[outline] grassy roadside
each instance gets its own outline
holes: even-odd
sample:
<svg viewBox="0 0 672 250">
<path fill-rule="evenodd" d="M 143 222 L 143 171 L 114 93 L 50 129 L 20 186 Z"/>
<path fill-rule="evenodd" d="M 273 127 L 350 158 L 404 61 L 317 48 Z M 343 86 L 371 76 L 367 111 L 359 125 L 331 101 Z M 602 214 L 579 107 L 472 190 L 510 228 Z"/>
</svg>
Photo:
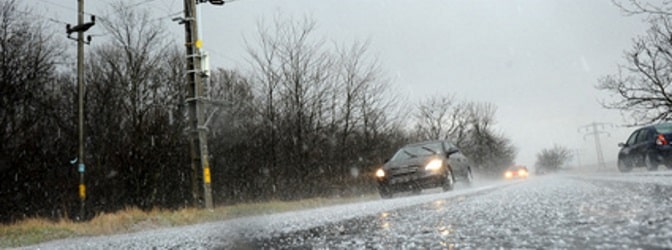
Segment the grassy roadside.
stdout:
<svg viewBox="0 0 672 250">
<path fill-rule="evenodd" d="M 273 201 L 258 203 L 245 203 L 227 206 L 219 206 L 212 211 L 190 208 L 173 211 L 156 209 L 147 212 L 136 208 L 129 208 L 113 213 L 100 214 L 89 221 L 80 223 L 69 220 L 53 221 L 40 218 L 31 218 L 9 225 L 0 225 L 0 248 L 16 247 L 29 245 L 52 240 L 75 237 L 105 235 L 134 232 L 158 228 L 188 225 L 255 215 L 268 214 L 314 208 L 332 205 L 349 203 L 375 199 L 379 197 L 375 194 L 363 196 L 331 199 L 317 198 L 294 201 Z"/>
</svg>

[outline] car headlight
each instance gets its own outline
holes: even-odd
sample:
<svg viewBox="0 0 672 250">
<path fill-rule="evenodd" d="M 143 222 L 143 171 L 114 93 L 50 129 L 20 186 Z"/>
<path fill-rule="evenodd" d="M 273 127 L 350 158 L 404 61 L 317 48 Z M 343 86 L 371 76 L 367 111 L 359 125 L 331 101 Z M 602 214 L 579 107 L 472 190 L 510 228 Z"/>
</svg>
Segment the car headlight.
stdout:
<svg viewBox="0 0 672 250">
<path fill-rule="evenodd" d="M 381 178 L 385 176 L 385 171 L 381 168 L 377 170 L 375 174 L 377 178 L 378 177 Z"/>
<path fill-rule="evenodd" d="M 442 160 L 439 159 L 435 159 L 431 161 L 425 166 L 425 170 L 430 171 L 435 171 L 441 169 L 441 168 L 443 164 Z"/>
<path fill-rule="evenodd" d="M 513 177 L 513 173 L 511 171 L 507 171 L 506 173 L 505 171 L 505 177 L 508 178 L 512 178 Z"/>
<path fill-rule="evenodd" d="M 527 171 L 521 169 L 521 170 L 518 171 L 518 175 L 521 176 L 526 176 L 527 175 Z"/>
</svg>

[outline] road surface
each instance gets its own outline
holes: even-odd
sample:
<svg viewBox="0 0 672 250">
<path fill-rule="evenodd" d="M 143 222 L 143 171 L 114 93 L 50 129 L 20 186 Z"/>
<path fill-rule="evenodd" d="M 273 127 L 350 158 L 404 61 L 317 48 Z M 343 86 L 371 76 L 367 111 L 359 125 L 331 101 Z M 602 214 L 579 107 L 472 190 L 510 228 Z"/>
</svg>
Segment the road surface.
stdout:
<svg viewBox="0 0 672 250">
<path fill-rule="evenodd" d="M 582 174 L 565 174 L 531 177 L 526 180 L 481 183 L 471 187 L 459 187 L 453 191 L 428 190 L 419 195 L 403 194 L 387 200 L 380 200 L 294 212 L 244 218 L 184 227 L 172 228 L 120 235 L 61 240 L 28 247 L 30 249 L 152 249 L 326 249 L 454 249 L 510 248 L 631 249 L 672 249 L 672 171 L 653 172 Z"/>
</svg>

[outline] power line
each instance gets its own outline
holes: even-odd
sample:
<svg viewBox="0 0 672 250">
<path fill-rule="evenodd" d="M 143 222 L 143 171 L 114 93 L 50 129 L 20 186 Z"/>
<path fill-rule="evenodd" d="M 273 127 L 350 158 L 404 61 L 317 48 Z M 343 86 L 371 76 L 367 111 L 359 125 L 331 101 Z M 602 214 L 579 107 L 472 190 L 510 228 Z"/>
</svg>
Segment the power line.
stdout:
<svg viewBox="0 0 672 250">
<path fill-rule="evenodd" d="M 174 6 L 176 0 L 172 0 L 170 4 L 171 5 L 166 6 L 165 11 L 166 9 L 166 13 L 170 13 Z"/>
<path fill-rule="evenodd" d="M 39 14 L 33 13 L 26 11 L 16 10 L 16 12 L 22 13 L 28 15 L 39 17 L 48 21 L 49 21 L 60 24 L 68 24 L 67 22 L 63 21 L 50 17 Z"/>
<path fill-rule="evenodd" d="M 44 0 L 38 0 L 38 1 L 49 4 L 55 6 L 72 11 L 76 12 L 76 13 L 78 12 L 77 9 L 72 8 L 65 5 L 59 4 L 52 2 Z M 95 15 L 95 14 L 83 11 L 84 14 L 92 16 Z"/>
<path fill-rule="evenodd" d="M 109 13 L 105 15 L 97 15 L 93 13 L 89 12 L 83 11 L 84 14 L 92 16 L 97 16 L 103 19 L 110 19 L 107 16 L 116 14 L 122 11 L 126 10 L 130 10 L 141 6 L 142 5 L 150 3 L 157 1 L 158 0 L 145 0 L 147 1 L 143 1 L 128 5 L 120 6 L 123 7 L 118 10 L 111 13 Z M 45 0 L 38 0 L 38 1 L 55 6 L 68 10 L 72 11 L 76 13 L 78 12 L 77 9 L 69 7 L 65 5 L 52 2 Z M 172 14 L 170 15 L 174 15 L 176 14 Z"/>
<path fill-rule="evenodd" d="M 109 20 L 108 16 L 117 14 L 123 11 L 129 11 L 140 6 L 144 4 L 150 3 L 155 1 L 157 0 L 148 0 L 146 1 L 128 5 L 125 5 L 119 6 L 118 10 L 114 11 L 110 13 L 106 13 L 105 15 L 100 15 L 100 18 Z"/>
<path fill-rule="evenodd" d="M 183 14 L 183 10 L 179 10 L 179 11 L 174 12 L 166 15 L 157 17 L 150 20 L 151 21 L 155 21 L 160 20 L 166 18 L 170 18 L 181 14 L 182 12 Z"/>
<path fill-rule="evenodd" d="M 241 64 L 239 61 L 231 57 L 217 51 L 212 49 L 212 47 L 205 47 L 204 45 L 204 49 L 209 53 L 211 53 L 221 58 L 232 62 L 236 64 Z"/>
</svg>

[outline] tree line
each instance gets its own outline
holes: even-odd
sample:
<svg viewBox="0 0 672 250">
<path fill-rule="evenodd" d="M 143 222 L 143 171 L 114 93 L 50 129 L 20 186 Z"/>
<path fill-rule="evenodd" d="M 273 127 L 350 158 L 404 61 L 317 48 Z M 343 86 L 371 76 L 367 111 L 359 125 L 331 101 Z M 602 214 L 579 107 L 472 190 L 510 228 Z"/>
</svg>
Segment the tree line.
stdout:
<svg viewBox="0 0 672 250">
<path fill-rule="evenodd" d="M 270 23 L 259 25 L 256 37 L 248 42 L 249 72 L 221 69 L 212 70 L 205 83 L 208 102 L 206 113 L 214 200 L 218 205 L 275 199 L 288 200 L 320 196 L 357 195 L 375 190 L 372 172 L 401 145 L 410 142 L 431 139 L 449 139 L 456 142 L 482 172 L 495 172 L 515 159 L 515 149 L 509 139 L 494 128 L 496 108 L 493 104 L 457 100 L 453 97 L 434 97 L 420 103 L 402 106 L 390 87 L 380 63 L 369 52 L 366 42 L 330 42 L 316 35 L 316 23 L 310 19 L 277 18 Z M 100 19 L 96 28 L 104 30 L 107 38 L 97 40 L 86 49 L 85 144 L 86 151 L 87 217 L 128 207 L 177 209 L 193 205 L 191 171 L 187 137 L 185 66 L 184 49 L 149 12 L 114 4 L 110 15 Z M 31 13 L 21 8 L 16 0 L 0 2 L 0 118 L 2 126 L 0 130 L 0 222 L 10 222 L 29 217 L 76 218 L 79 204 L 77 192 L 78 174 L 73 162 L 77 148 L 77 93 L 73 61 L 64 48 L 75 45 L 56 39 L 60 34 L 20 13 Z"/>
</svg>

